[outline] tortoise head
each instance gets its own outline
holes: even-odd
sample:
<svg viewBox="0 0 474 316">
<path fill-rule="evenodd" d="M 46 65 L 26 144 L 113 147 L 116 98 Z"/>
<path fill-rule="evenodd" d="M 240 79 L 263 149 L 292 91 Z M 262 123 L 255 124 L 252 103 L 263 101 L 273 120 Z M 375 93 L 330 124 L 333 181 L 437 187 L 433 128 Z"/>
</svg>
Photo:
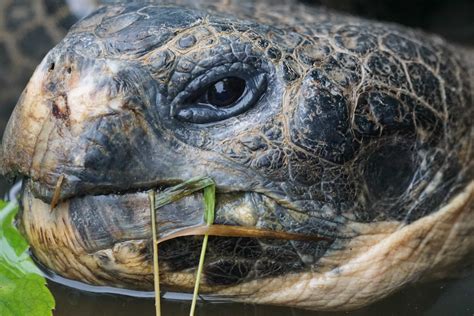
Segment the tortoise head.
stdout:
<svg viewBox="0 0 474 316">
<path fill-rule="evenodd" d="M 244 301 L 289 305 L 317 309 L 350 309 L 370 303 L 415 280 L 433 275 L 462 260 L 474 248 L 472 212 L 472 116 L 472 79 L 463 55 L 441 40 L 396 26 L 366 21 L 300 5 L 276 5 L 269 10 L 262 5 L 219 2 L 214 5 L 190 4 L 186 6 L 129 4 L 103 7 L 74 26 L 64 40 L 45 57 L 25 90 L 8 125 L 3 145 L 3 172 L 24 176 L 22 225 L 37 258 L 48 267 L 65 276 L 90 283 L 148 290 L 153 286 L 151 260 L 149 206 L 146 191 L 153 189 L 159 191 L 197 176 L 210 176 L 217 184 L 216 224 L 248 227 L 323 238 L 311 241 L 240 237 L 211 237 L 206 258 L 203 290 Z M 189 237 L 170 240 L 160 245 L 161 282 L 183 290 L 191 289 L 200 250 L 200 238 Z M 199 224 L 203 215 L 202 194 L 197 193 L 158 209 L 158 229 L 162 234 Z"/>
</svg>

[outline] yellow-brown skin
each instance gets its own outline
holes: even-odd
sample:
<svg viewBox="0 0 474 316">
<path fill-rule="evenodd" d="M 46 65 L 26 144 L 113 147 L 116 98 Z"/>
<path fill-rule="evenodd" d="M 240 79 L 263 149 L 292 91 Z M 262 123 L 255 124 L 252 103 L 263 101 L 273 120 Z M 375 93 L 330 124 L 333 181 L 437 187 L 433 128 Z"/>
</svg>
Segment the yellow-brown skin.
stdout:
<svg viewBox="0 0 474 316">
<path fill-rule="evenodd" d="M 121 71 L 135 67 L 136 60 L 145 65 L 159 62 L 158 54 L 168 48 L 181 58 L 206 50 L 204 40 L 188 51 L 176 49 L 177 35 L 169 43 L 140 57 L 120 56 L 86 59 L 86 65 L 74 54 L 69 55 L 58 49 L 50 54 L 36 70 L 10 121 L 3 145 L 3 170 L 26 176 L 21 224 L 36 256 L 45 265 L 63 276 L 93 284 L 150 289 L 153 283 L 149 249 L 150 235 L 123 240 L 131 232 L 115 225 L 113 214 L 117 204 L 104 205 L 100 202 L 122 188 L 112 181 L 107 182 L 108 171 L 96 183 L 76 171 L 89 172 L 86 163 L 94 143 L 85 142 L 83 136 L 95 128 L 96 121 L 129 111 L 135 115 L 128 129 L 119 131 L 116 135 L 133 135 L 134 128 L 143 128 L 145 136 L 155 137 L 155 147 L 167 149 L 163 142 L 174 137 L 172 133 L 155 136 L 140 112 L 127 100 L 131 92 L 125 88 L 116 92 L 109 84 Z M 411 93 L 445 125 L 446 145 L 441 141 L 435 145 L 451 160 L 452 165 L 459 164 L 449 199 L 413 219 L 409 210 L 425 195 L 436 198 L 447 166 L 421 164 L 416 168 L 441 169 L 423 183 L 414 183 L 405 195 L 414 199 L 397 210 L 378 210 L 379 214 L 368 220 L 361 220 L 349 210 L 340 210 L 345 217 L 334 236 L 322 229 L 316 233 L 326 234 L 335 240 L 323 255 L 303 269 L 290 270 L 281 275 L 248 279 L 238 284 L 220 285 L 204 279 L 203 292 L 226 296 L 234 300 L 266 304 L 286 305 L 319 310 L 350 310 L 366 305 L 418 280 L 444 276 L 460 265 L 471 263 L 474 246 L 474 185 L 472 177 L 473 137 L 472 121 L 467 114 L 473 111 L 467 97 L 473 90 L 473 67 L 466 63 L 469 55 L 460 50 L 456 56 L 455 77 L 462 80 L 463 85 L 453 90 L 461 101 L 449 105 L 445 94 L 441 105 L 415 93 L 411 79 L 394 89 L 399 97 L 403 92 Z M 239 196 L 237 192 L 251 192 L 258 196 L 270 214 L 282 207 L 289 218 L 283 221 L 304 225 L 312 217 L 301 210 L 296 196 L 285 196 L 265 185 L 265 178 L 280 177 L 290 182 L 300 175 L 282 173 L 292 161 L 288 155 L 280 167 L 259 168 L 257 163 L 233 164 L 234 170 L 223 164 L 235 158 L 222 159 L 228 149 L 244 152 L 243 137 L 264 132 L 259 121 L 253 122 L 244 114 L 222 122 L 225 129 L 207 143 L 186 147 L 182 156 L 169 154 L 173 149 L 151 152 L 156 159 L 143 176 L 154 172 L 153 167 L 161 163 L 170 170 L 158 170 L 162 176 L 155 179 L 136 178 L 123 170 L 122 176 L 135 183 L 125 189 L 142 189 L 184 180 L 192 176 L 207 174 L 216 179 L 218 192 L 217 220 L 243 226 L 267 228 L 268 218 L 260 213 L 256 205 L 248 202 L 248 196 Z M 276 70 L 269 70 L 269 86 L 277 91 L 278 97 L 261 100 L 270 104 L 268 112 L 256 113 L 271 116 L 274 106 L 279 111 L 271 123 L 282 122 L 283 139 L 266 139 L 274 147 L 284 147 L 285 154 L 292 151 L 312 157 L 296 166 L 311 173 L 311 159 L 326 150 L 314 151 L 302 141 L 311 138 L 305 134 L 313 126 L 302 126 L 295 141 L 290 134 L 295 128 L 289 117 L 304 100 L 315 99 L 323 91 L 318 80 L 309 78 L 308 73 L 328 66 L 318 45 L 297 48 L 317 60 L 310 67 L 299 59 L 293 67 L 299 77 L 287 83 L 292 74 L 282 60 L 273 62 Z M 77 219 L 72 219 L 73 203 L 80 205 L 89 196 L 110 219 L 111 247 L 101 247 L 92 236 L 79 230 Z M 359 132 L 356 120 L 359 95 L 373 85 L 386 92 L 390 85 L 364 70 L 361 77 L 369 79 L 357 85 L 346 85 L 342 94 L 348 100 L 352 134 Z M 289 2 L 273 8 L 280 23 L 292 25 L 301 33 L 316 17 L 303 6 L 292 7 Z M 175 270 L 171 261 L 164 261 L 160 270 L 163 285 L 189 291 L 194 283 L 194 268 Z M 214 10 L 239 14 L 265 24 L 272 24 L 272 15 L 265 6 L 257 5 L 255 11 L 241 13 L 235 2 L 221 1 Z M 149 230 L 147 193 L 131 193 L 133 218 Z M 357 170 L 359 162 L 368 159 L 363 153 L 387 139 L 383 138 L 380 142 L 376 140 L 347 161 L 326 163 L 323 169 L 330 169 L 338 164 L 346 172 Z M 330 35 L 327 40 L 338 53 L 356 56 L 350 49 L 357 48 L 358 39 L 349 35 L 338 45 Z M 322 13 L 318 21 L 359 24 L 362 31 L 372 23 L 354 18 Z M 161 71 L 148 78 L 148 73 L 132 82 L 138 87 L 133 93 L 146 95 L 147 79 L 166 82 L 167 71 Z M 355 183 L 357 203 L 364 203 L 371 184 L 348 177 L 346 181 Z M 255 51 L 263 54 L 265 49 L 258 46 L 259 39 L 252 39 L 252 34 L 234 30 L 239 43 L 255 45 Z M 177 31 L 178 35 L 199 33 L 200 27 L 213 29 L 207 19 Z M 50 212 L 54 188 L 62 174 L 66 177 L 60 193 L 60 203 Z M 415 125 L 414 133 L 419 142 L 427 142 L 436 132 Z M 344 81 L 346 73 L 335 65 L 327 70 L 331 83 Z M 440 89 L 445 93 L 450 85 L 439 68 L 429 68 L 440 81 Z M 367 115 L 379 125 L 381 137 L 389 128 L 375 111 Z M 92 18 L 72 32 L 92 29 L 103 21 L 99 18 Z M 341 201 L 347 192 L 328 189 L 323 194 Z M 187 205 L 194 213 L 201 214 L 198 197 L 193 196 Z M 437 38 L 428 38 L 430 42 L 454 52 L 454 48 Z M 404 36 L 414 36 L 417 43 L 422 42 L 422 35 L 404 29 Z M 374 24 L 378 28 L 403 33 L 397 27 Z M 279 221 L 274 230 L 292 230 Z M 406 137 L 402 134 L 390 140 L 398 144 Z M 362 64 L 367 62 L 371 54 L 357 57 Z M 291 37 L 280 43 L 275 39 L 273 45 L 281 48 Z M 201 136 L 205 140 L 213 131 L 206 130 Z M 176 166 L 163 164 L 170 159 L 175 160 Z M 411 61 L 403 61 L 405 73 Z M 216 32 L 211 38 L 227 37 Z M 181 156 L 191 159 L 184 165 Z M 309 112 L 308 117 L 317 116 L 317 112 Z M 256 149 L 252 158 L 262 154 Z M 84 214 L 93 207 L 84 206 Z M 117 200 L 127 198 L 119 193 Z M 191 134 L 189 141 L 197 142 Z M 108 15 L 118 14 L 112 9 Z M 419 57 L 416 62 L 425 65 Z M 48 83 L 56 84 L 53 90 Z"/>
</svg>

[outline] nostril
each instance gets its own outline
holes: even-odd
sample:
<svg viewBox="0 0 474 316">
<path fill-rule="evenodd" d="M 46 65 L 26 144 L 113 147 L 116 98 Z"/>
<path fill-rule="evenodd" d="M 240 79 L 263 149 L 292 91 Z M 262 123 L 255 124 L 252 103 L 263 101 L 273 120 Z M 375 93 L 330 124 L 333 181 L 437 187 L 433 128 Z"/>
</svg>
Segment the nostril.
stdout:
<svg viewBox="0 0 474 316">
<path fill-rule="evenodd" d="M 53 63 L 55 62 L 51 63 L 48 69 L 49 72 L 53 71 L 55 68 L 55 63 Z"/>
<path fill-rule="evenodd" d="M 66 70 L 67 73 L 70 74 L 71 74 L 72 70 L 72 67 L 67 67 Z"/>
</svg>

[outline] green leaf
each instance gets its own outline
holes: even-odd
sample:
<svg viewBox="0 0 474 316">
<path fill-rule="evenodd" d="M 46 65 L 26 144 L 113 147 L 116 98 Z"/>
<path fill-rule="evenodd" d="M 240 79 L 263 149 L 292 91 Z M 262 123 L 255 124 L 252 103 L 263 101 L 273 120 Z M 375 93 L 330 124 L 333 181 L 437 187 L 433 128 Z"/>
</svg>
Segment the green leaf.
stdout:
<svg viewBox="0 0 474 316">
<path fill-rule="evenodd" d="M 54 298 L 46 286 L 46 282 L 44 278 L 29 256 L 28 251 L 28 244 L 13 224 L 15 216 L 18 211 L 18 207 L 15 203 L 10 203 L 0 200 L 0 315 L 5 316 L 39 316 L 52 315 L 52 310 L 55 306 Z"/>
</svg>

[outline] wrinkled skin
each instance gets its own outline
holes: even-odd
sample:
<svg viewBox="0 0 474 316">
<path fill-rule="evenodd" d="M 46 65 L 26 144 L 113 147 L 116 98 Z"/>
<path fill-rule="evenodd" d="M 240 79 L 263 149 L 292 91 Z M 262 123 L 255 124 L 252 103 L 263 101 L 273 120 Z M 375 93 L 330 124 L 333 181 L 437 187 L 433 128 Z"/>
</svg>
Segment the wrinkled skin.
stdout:
<svg viewBox="0 0 474 316">
<path fill-rule="evenodd" d="M 472 55 L 437 38 L 397 26 L 371 22 L 289 2 L 267 3 L 221 1 L 211 5 L 202 2 L 180 1 L 174 5 L 153 5 L 133 4 L 104 7 L 74 26 L 65 39 L 44 58 L 27 86 L 11 118 L 2 144 L 2 166 L 5 174 L 25 176 L 21 224 L 37 258 L 50 269 L 64 276 L 94 284 L 149 290 L 153 288 L 148 189 L 160 190 L 196 176 L 210 176 L 217 184 L 216 223 L 251 227 L 325 237 L 315 242 L 243 238 L 211 237 L 203 278 L 203 291 L 242 301 L 331 310 L 358 308 L 383 297 L 411 282 L 444 274 L 471 262 L 474 247 L 473 192 L 473 79 Z M 202 238 L 188 237 L 168 241 L 160 245 L 161 282 L 167 287 L 191 290 Z M 157 223 L 161 236 L 202 222 L 202 195 L 198 193 L 159 209 Z M 205 104 L 208 88 L 229 76 L 241 78 L 247 85 L 242 97 L 229 106 L 217 108 Z M 56 186 L 61 177 L 59 204 L 50 212 Z"/>
</svg>

